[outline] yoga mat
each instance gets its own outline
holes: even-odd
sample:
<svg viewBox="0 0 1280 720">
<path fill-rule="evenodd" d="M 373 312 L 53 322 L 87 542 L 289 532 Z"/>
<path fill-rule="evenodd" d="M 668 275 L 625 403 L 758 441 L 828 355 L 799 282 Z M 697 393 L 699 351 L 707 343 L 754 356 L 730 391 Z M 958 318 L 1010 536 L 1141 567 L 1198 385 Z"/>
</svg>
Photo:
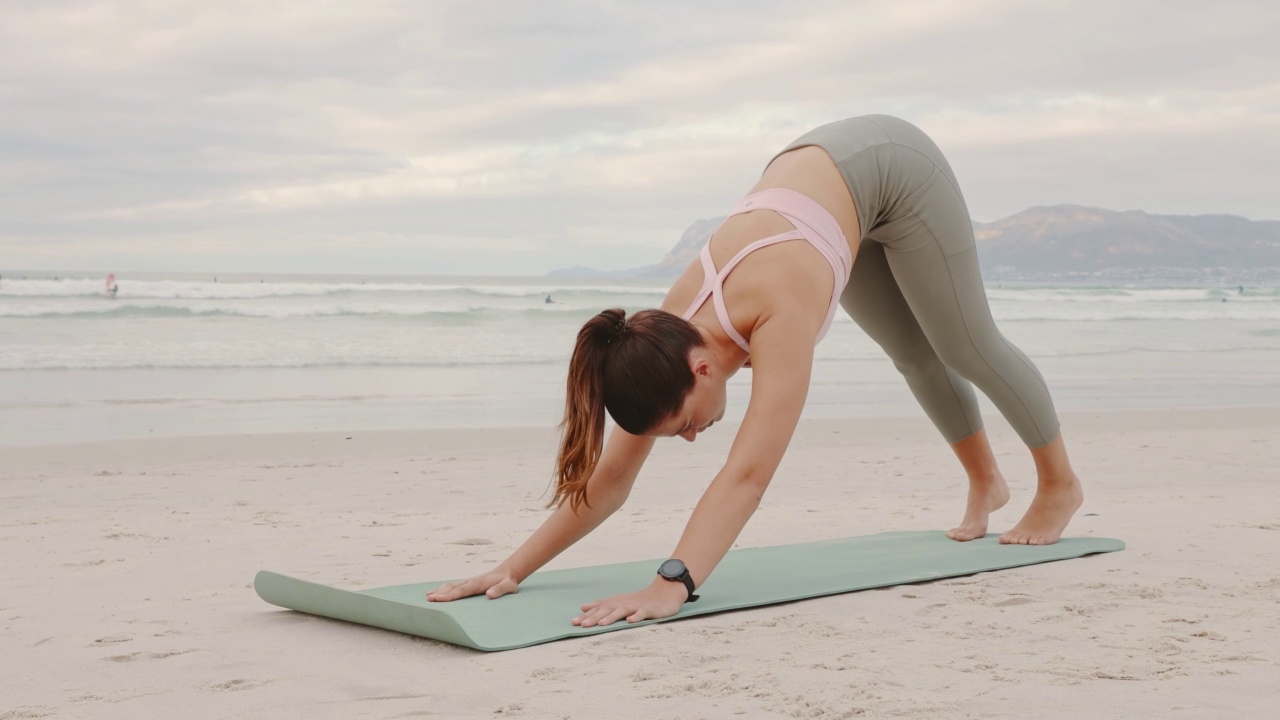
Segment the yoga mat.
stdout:
<svg viewBox="0 0 1280 720">
<path fill-rule="evenodd" d="M 445 603 L 428 603 L 424 595 L 445 580 L 349 591 L 261 570 L 254 581 L 256 593 L 268 603 L 307 613 L 387 629 L 485 651 L 510 650 L 569 637 L 585 636 L 705 614 L 853 591 L 964 575 L 1121 550 L 1125 543 L 1108 538 L 1065 538 L 1051 546 L 999 545 L 997 535 L 963 543 L 950 540 L 941 532 L 890 532 L 877 535 L 730 551 L 698 592 L 702 598 L 686 604 L 676 616 L 631 624 L 624 621 L 603 627 L 577 628 L 570 623 L 582 604 L 617 594 L 642 589 L 652 580 L 663 558 L 535 573 L 525 580 L 518 593 L 493 600 L 481 596 Z"/>
</svg>

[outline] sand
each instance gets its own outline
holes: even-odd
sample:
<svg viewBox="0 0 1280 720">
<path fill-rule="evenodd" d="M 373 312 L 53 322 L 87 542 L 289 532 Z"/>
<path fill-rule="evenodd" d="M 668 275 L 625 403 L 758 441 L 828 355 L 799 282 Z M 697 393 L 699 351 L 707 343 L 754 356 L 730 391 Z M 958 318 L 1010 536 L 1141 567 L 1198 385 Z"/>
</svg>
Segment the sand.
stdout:
<svg viewBox="0 0 1280 720">
<path fill-rule="evenodd" d="M 443 579 L 478 572 L 501 560 L 541 521 L 555 435 L 551 429 L 405 431 L 205 437 L 4 449 L 0 477 L 0 718 L 450 718 L 1212 718 L 1273 717 L 1280 686 L 1280 408 L 1068 413 L 1063 418 L 1068 446 L 1086 486 L 1087 502 L 1066 534 L 1121 537 L 1129 549 L 1113 554 L 716 615 L 492 654 L 284 611 L 261 602 L 250 587 L 256 570 L 267 569 L 353 588 Z M 898 530 L 947 529 L 961 517 L 964 481 L 950 452 L 923 418 L 806 421 L 739 547 L 787 543 Z M 694 443 L 660 442 L 626 508 L 548 568 L 666 556 L 732 440 L 732 426 L 719 426 Z M 1015 495 L 993 527 L 1011 526 L 1030 500 L 1034 479 L 1028 455 L 1001 420 L 990 419 L 993 442 Z"/>
</svg>

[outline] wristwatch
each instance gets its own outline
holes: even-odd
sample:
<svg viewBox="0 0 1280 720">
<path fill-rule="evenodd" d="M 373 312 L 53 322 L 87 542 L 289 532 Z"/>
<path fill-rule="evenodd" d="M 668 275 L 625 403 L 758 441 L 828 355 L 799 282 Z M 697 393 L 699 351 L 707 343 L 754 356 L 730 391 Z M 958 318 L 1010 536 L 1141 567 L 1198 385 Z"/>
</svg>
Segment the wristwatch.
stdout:
<svg viewBox="0 0 1280 720">
<path fill-rule="evenodd" d="M 672 558 L 663 562 L 658 569 L 658 575 L 667 581 L 681 582 L 685 585 L 688 595 L 686 602 L 698 601 L 699 596 L 694 594 L 695 585 L 687 568 L 681 560 Z"/>
</svg>

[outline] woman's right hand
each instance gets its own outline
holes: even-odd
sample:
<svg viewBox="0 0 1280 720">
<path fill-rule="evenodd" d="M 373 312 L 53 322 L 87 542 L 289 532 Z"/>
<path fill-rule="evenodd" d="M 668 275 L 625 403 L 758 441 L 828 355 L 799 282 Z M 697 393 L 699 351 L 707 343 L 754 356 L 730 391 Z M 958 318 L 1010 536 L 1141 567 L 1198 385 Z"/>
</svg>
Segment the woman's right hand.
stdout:
<svg viewBox="0 0 1280 720">
<path fill-rule="evenodd" d="M 490 599 L 495 599 L 504 595 L 517 592 L 519 583 L 508 571 L 494 570 L 473 577 L 443 584 L 426 595 L 426 599 L 431 602 L 446 602 L 462 598 L 483 594 Z"/>
</svg>

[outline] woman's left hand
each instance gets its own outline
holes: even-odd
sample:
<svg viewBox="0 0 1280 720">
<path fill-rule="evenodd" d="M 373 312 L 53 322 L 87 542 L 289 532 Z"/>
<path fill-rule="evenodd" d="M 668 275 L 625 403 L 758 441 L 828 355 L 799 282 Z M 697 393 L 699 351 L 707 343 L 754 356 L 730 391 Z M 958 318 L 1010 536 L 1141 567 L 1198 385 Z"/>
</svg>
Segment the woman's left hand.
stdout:
<svg viewBox="0 0 1280 720">
<path fill-rule="evenodd" d="M 572 620 L 573 624 L 580 627 L 606 626 L 624 618 L 631 623 L 649 619 L 665 618 L 677 614 L 688 597 L 687 590 L 681 582 L 658 581 L 641 591 L 618 595 L 582 605 L 582 614 Z"/>
</svg>

